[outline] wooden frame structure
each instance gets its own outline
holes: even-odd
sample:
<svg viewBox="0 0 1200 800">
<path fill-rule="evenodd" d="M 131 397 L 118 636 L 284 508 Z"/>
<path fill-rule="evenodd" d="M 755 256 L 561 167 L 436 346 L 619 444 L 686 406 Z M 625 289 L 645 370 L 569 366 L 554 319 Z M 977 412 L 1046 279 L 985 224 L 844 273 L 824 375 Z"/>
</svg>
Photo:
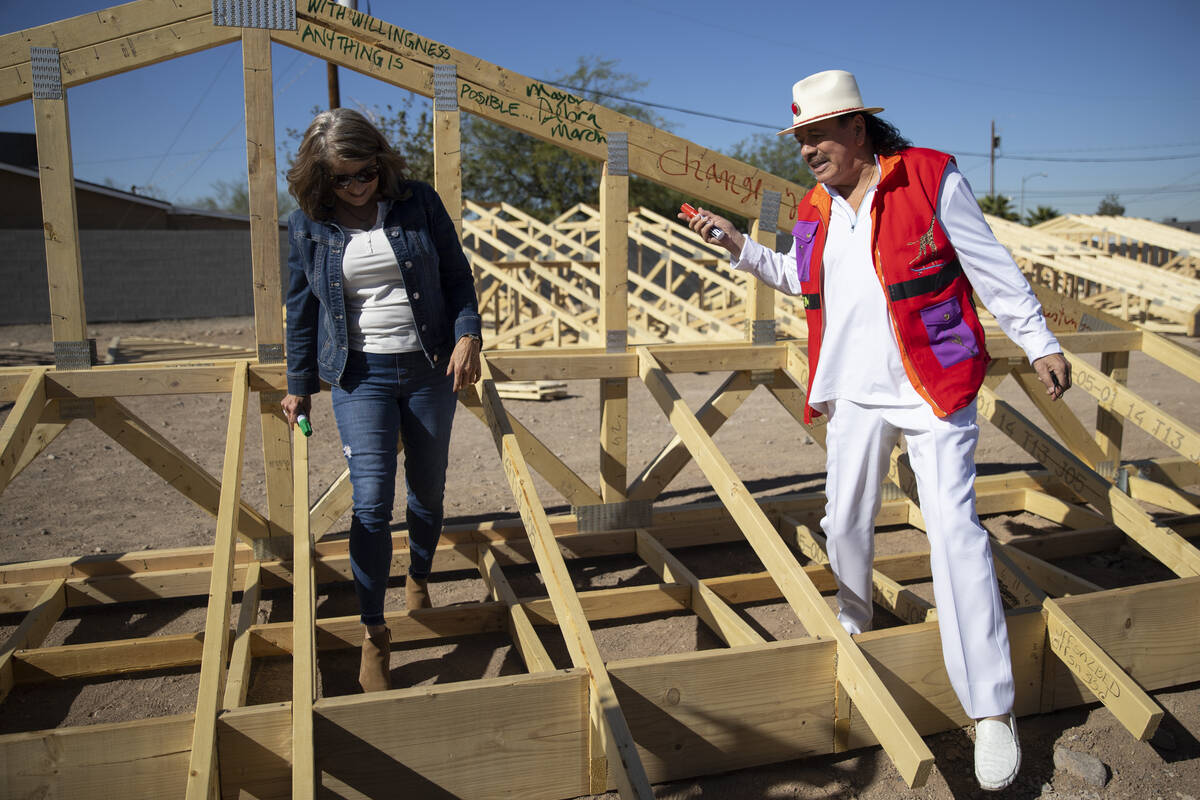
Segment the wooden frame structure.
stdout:
<svg viewBox="0 0 1200 800">
<path fill-rule="evenodd" d="M 616 787 L 623 797 L 651 798 L 650 782 L 881 744 L 908 785 L 923 784 L 934 761 L 920 736 L 965 724 L 944 674 L 932 609 L 904 586 L 928 577 L 928 558 L 917 552 L 879 559 L 876 601 L 908 624 L 852 637 L 842 631 L 822 594 L 834 588 L 814 525 L 825 499 L 813 491 L 758 503 L 711 437 L 760 383 L 800 422 L 807 368 L 802 342 L 776 340 L 801 319 L 755 282 L 717 286 L 722 304 L 680 300 L 671 266 L 638 282 L 628 271 L 628 241 L 653 240 L 651 212 L 628 209 L 629 171 L 756 218 L 753 235 L 769 244 L 803 189 L 642 123 L 327 0 L 140 1 L 0 38 L 0 103 L 32 98 L 37 119 L 56 367 L 0 368 L 0 398 L 13 404 L 0 431 L 0 490 L 75 420 L 94 424 L 216 519 L 214 546 L 8 566 L 0 572 L 0 610 L 25 616 L 0 653 L 0 697 L 24 684 L 186 666 L 199 668 L 200 686 L 192 715 L 0 736 L 0 795 L 118 796 L 132 777 L 145 796 L 396 796 L 564 798 Z M 276 409 L 284 387 L 270 59 L 273 41 L 432 97 L 438 190 L 466 236 L 482 242 L 515 219 L 461 201 L 457 156 L 460 108 L 542 138 L 604 163 L 598 211 L 578 210 L 597 230 L 565 218 L 550 244 L 509 258 L 553 288 L 533 287 L 474 246 L 475 265 L 510 298 L 554 314 L 577 301 L 571 334 L 587 346 L 489 351 L 481 381 L 459 397 L 492 431 L 521 519 L 447 530 L 434 562 L 437 571 L 477 569 L 493 599 L 473 605 L 388 614 L 394 642 L 410 642 L 507 630 L 529 674 L 316 700 L 315 651 L 359 646 L 362 628 L 354 617 L 316 618 L 314 603 L 322 585 L 349 579 L 347 544 L 322 537 L 350 503 L 344 476 L 310 505 L 307 442 L 293 439 Z M 1146 692 L 1200 679 L 1200 551 L 1188 540 L 1200 534 L 1200 433 L 1124 384 L 1129 352 L 1140 352 L 1199 382 L 1200 357 L 1155 333 L 1044 290 L 1042 301 L 1085 390 L 1100 406 L 1094 433 L 1062 406 L 1046 404 L 1018 350 L 1000 341 L 979 411 L 1045 467 L 978 479 L 980 514 L 1029 511 L 1062 529 L 995 546 L 1006 599 L 1020 714 L 1100 701 L 1139 739 L 1151 736 L 1163 712 Z M 66 90 L 80 83 L 240 39 L 243 47 L 258 358 L 91 367 L 71 181 Z M 504 406 L 497 381 L 595 380 L 600 395 L 600 480 L 592 483 L 566 465 Z M 38 646 L 66 608 L 208 594 L 206 628 L 186 634 L 45 648 Z M 226 395 L 230 407 L 221 475 L 213 476 L 120 402 L 122 396 L 207 393 Z M 718 650 L 604 662 L 591 629 L 596 621 L 683 610 L 693 613 L 728 646 Z M 1106 591 L 1049 563 L 1051 559 L 1113 547 L 1130 539 L 1179 577 L 1153 584 Z M 644 383 L 675 434 L 657 456 L 631 478 L 627 442 L 629 381 Z M 617 553 L 635 554 L 661 577 L 651 586 L 583 592 L 574 590 L 568 560 Z M 693 544 L 747 541 L 766 571 L 701 580 L 675 552 Z M 292 702 L 247 705 L 253 658 L 292 657 Z M 246 423 L 257 409 L 263 436 L 267 508 L 254 509 L 240 497 Z M 797 614 L 806 636 L 767 642 L 736 606 L 780 597 Z M 897 452 L 878 524 L 922 526 L 907 460 Z M 654 510 L 655 500 L 689 460 L 700 466 L 722 503 Z M 708 402 L 694 411 L 682 399 L 671 376 L 696 371 L 729 373 Z M 1120 449 L 1126 424 L 1142 428 L 1175 454 L 1149 462 L 1123 463 Z M 256 623 L 261 591 L 290 584 L 295 594 L 292 623 Z M 994 392 L 1006 375 L 1027 393 L 1057 435 L 1050 436 Z M 503 569 L 519 562 L 537 564 L 547 595 L 518 598 Z M 533 481 L 534 471 L 571 504 L 572 514 L 550 517 Z M 570 663 L 558 669 L 541 639 L 557 629 Z M 657 324 L 681 344 L 658 344 Z M 407 566 L 402 536 L 394 568 Z M 807 432 L 824 443 L 820 421 Z M 1099 369 L 1083 356 L 1102 353 Z"/>
</svg>

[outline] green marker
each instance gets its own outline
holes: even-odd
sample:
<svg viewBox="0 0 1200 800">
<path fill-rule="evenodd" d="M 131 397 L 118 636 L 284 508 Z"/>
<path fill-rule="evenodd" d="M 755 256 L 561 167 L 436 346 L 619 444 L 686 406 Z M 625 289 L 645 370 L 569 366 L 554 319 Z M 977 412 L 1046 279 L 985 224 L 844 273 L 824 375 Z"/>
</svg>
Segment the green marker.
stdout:
<svg viewBox="0 0 1200 800">
<path fill-rule="evenodd" d="M 304 436 L 311 436 L 312 432 L 312 426 L 308 419 L 307 415 L 301 413 L 297 418 L 297 424 Z"/>
</svg>

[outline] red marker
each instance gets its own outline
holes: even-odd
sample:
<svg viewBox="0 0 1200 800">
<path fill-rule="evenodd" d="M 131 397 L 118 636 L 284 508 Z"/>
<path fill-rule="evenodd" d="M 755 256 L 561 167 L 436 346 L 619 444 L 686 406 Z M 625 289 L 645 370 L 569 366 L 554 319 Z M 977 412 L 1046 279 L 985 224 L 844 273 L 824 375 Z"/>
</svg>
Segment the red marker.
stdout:
<svg viewBox="0 0 1200 800">
<path fill-rule="evenodd" d="M 697 210 L 688 203 L 682 203 L 680 210 L 689 220 L 696 216 Z M 714 226 L 710 231 L 709 234 L 714 241 L 719 241 L 723 239 L 725 235 L 724 231 Z"/>
</svg>

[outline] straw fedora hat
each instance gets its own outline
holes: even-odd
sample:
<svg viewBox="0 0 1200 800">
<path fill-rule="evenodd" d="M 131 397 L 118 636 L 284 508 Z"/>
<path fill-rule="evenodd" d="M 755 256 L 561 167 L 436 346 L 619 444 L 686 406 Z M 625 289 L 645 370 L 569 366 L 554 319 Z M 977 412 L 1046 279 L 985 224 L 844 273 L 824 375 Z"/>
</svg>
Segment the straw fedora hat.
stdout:
<svg viewBox="0 0 1200 800">
<path fill-rule="evenodd" d="M 791 108 L 793 115 L 793 124 L 777 133 L 783 135 L 791 133 L 801 126 L 820 120 L 856 112 L 873 114 L 883 111 L 882 107 L 865 107 L 854 75 L 844 70 L 828 70 L 811 75 L 795 83 L 793 87 L 793 102 Z"/>
</svg>

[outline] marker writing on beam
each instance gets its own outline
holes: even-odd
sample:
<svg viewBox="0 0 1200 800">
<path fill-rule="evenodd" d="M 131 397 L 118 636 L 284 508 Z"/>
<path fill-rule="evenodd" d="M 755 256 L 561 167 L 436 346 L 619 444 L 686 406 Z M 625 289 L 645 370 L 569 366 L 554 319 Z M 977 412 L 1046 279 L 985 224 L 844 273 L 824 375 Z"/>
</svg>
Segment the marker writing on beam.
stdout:
<svg viewBox="0 0 1200 800">
<path fill-rule="evenodd" d="M 300 430 L 306 437 L 311 436 L 313 430 L 308 418 L 304 413 L 298 415 L 296 422 Z"/>
<path fill-rule="evenodd" d="M 688 203 L 681 204 L 681 211 L 689 220 L 696 216 L 697 210 Z M 709 232 L 709 236 L 715 241 L 719 241 L 723 239 L 725 235 L 724 231 L 719 228 L 714 226 Z"/>
</svg>

